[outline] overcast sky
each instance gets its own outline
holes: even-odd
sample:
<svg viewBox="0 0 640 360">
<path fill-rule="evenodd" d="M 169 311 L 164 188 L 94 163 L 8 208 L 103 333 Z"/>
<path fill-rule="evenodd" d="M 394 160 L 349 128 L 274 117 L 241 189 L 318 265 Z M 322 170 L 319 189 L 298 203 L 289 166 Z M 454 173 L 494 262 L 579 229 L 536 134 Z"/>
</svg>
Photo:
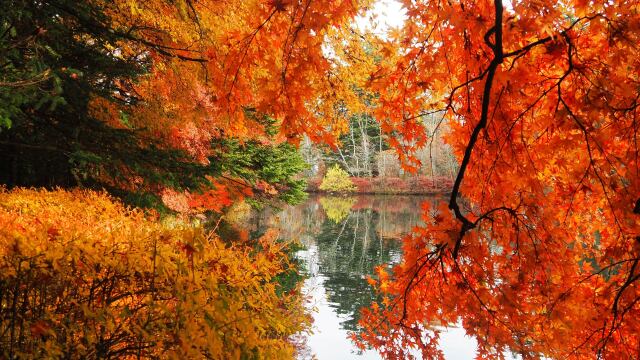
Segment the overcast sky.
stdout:
<svg viewBox="0 0 640 360">
<path fill-rule="evenodd" d="M 374 32 L 379 35 L 383 35 L 391 28 L 396 28 L 401 27 L 406 17 L 406 11 L 402 7 L 400 3 L 394 0 L 378 0 L 372 7 L 372 8 L 367 15 L 356 19 L 357 26 L 361 29 L 373 29 Z"/>
</svg>

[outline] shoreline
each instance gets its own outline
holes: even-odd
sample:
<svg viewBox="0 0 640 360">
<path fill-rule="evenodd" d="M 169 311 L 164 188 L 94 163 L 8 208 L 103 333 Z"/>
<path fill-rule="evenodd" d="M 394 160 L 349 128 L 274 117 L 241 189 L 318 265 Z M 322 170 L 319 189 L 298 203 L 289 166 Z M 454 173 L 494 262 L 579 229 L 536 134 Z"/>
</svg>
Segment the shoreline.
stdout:
<svg viewBox="0 0 640 360">
<path fill-rule="evenodd" d="M 322 195 L 339 196 L 343 196 L 378 195 L 385 195 L 389 196 L 393 195 L 412 196 L 419 196 L 442 195 L 451 195 L 451 190 L 442 191 L 438 190 L 428 191 L 397 192 L 377 192 L 373 191 L 367 192 L 354 191 L 346 192 L 337 192 L 327 191 L 316 189 L 306 189 L 305 192 L 310 195 Z"/>
<path fill-rule="evenodd" d="M 351 182 L 355 185 L 356 189 L 352 191 L 338 192 L 322 190 L 320 188 L 321 179 L 309 179 L 306 191 L 307 193 L 326 194 L 372 195 L 435 195 L 450 194 L 453 184 L 453 179 L 449 178 L 441 177 L 436 178 L 423 176 L 404 178 L 396 177 L 350 177 Z"/>
</svg>

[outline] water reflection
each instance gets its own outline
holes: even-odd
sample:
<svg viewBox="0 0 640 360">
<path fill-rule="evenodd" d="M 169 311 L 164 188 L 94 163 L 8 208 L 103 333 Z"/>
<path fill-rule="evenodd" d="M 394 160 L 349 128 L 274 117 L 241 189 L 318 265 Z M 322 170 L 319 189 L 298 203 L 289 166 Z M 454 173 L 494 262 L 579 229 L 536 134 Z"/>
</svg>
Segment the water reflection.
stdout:
<svg viewBox="0 0 640 360">
<path fill-rule="evenodd" d="M 299 239 L 305 249 L 298 252 L 297 256 L 303 263 L 308 275 L 304 288 L 314 308 L 314 332 L 306 341 L 309 352 L 319 359 L 380 359 L 376 352 L 369 351 L 360 354 L 347 337 L 348 332 L 356 330 L 359 309 L 370 304 L 376 298 L 365 277 L 374 273 L 374 268 L 381 264 L 392 264 L 398 262 L 401 256 L 401 238 L 420 222 L 420 204 L 424 201 L 434 201 L 434 197 L 400 196 L 377 196 L 331 197 L 311 196 L 305 203 L 276 212 L 269 210 L 256 214 L 244 225 L 255 234 L 259 234 L 269 227 L 278 228 L 282 237 L 286 239 Z M 455 329 L 443 334 L 443 349 L 448 359 L 465 359 L 474 357 L 475 342 L 465 336 L 461 330 Z"/>
<path fill-rule="evenodd" d="M 397 262 L 401 256 L 399 238 L 409 231 L 417 222 L 414 209 L 418 208 L 419 198 L 409 198 L 402 199 L 363 197 L 349 199 L 352 205 L 346 215 L 340 215 L 339 219 L 335 217 L 336 208 L 343 208 L 344 199 L 326 197 L 319 200 L 328 219 L 322 225 L 319 233 L 310 243 L 306 244 L 308 248 L 317 247 L 318 274 L 311 273 L 311 277 L 320 275 L 327 279 L 322 283 L 330 303 L 334 306 L 339 316 L 344 319 L 341 326 L 347 330 L 356 330 L 357 316 L 359 309 L 370 304 L 374 299 L 374 295 L 365 277 L 374 273 L 374 268 L 380 264 Z M 311 256 L 306 259 L 306 263 L 311 263 L 315 259 Z"/>
</svg>

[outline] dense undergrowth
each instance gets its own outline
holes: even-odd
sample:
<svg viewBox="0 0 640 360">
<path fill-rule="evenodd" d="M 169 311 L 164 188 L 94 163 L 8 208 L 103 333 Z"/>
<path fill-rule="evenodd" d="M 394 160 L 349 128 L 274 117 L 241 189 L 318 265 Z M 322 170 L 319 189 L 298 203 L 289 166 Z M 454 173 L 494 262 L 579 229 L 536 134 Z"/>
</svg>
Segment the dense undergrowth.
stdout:
<svg viewBox="0 0 640 360">
<path fill-rule="evenodd" d="M 293 358 L 296 348 L 289 340 L 292 335 L 306 329 L 309 323 L 300 292 L 295 288 L 284 291 L 278 279 L 296 270 L 287 253 L 286 244 L 277 242 L 273 233 L 264 234 L 255 244 L 224 241 L 201 226 L 179 221 L 162 221 L 152 214 L 128 208 L 105 193 L 76 190 L 55 190 L 1 189 L 0 195 L 0 358 L 165 358 L 256 359 Z"/>
</svg>

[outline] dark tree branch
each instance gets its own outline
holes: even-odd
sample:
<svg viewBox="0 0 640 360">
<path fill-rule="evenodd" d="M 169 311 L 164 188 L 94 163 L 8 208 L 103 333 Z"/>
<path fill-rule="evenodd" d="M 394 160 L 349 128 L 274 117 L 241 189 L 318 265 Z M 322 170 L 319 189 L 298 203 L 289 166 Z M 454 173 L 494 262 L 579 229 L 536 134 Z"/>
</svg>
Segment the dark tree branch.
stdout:
<svg viewBox="0 0 640 360">
<path fill-rule="evenodd" d="M 493 58 L 488 67 L 477 76 L 454 88 L 449 98 L 449 107 L 451 106 L 452 98 L 455 91 L 462 87 L 467 86 L 472 82 L 485 78 L 480 119 L 474 128 L 465 150 L 461 165 L 455 180 L 452 190 L 449 205 L 455 216 L 462 224 L 459 236 L 452 253 L 454 259 L 456 259 L 464 236 L 468 231 L 475 228 L 479 221 L 472 222 L 462 212 L 458 203 L 458 197 L 460 193 L 460 189 L 467 168 L 470 162 L 473 150 L 478 140 L 479 135 L 487 126 L 491 101 L 491 94 L 494 77 L 499 66 L 509 57 L 515 57 L 514 61 L 525 55 L 532 49 L 555 39 L 557 36 L 549 36 L 526 45 L 518 50 L 505 53 L 503 49 L 502 34 L 502 24 L 503 6 L 501 0 L 494 0 L 495 12 L 495 25 L 484 34 L 484 42 L 493 50 Z M 559 33 L 568 41 L 568 34 L 576 25 L 585 20 L 589 21 L 601 17 L 607 19 L 603 14 L 598 13 L 593 15 L 580 18 L 572 22 L 570 26 Z M 570 63 L 570 69 L 558 82 L 558 86 L 571 70 L 574 64 Z"/>
<path fill-rule="evenodd" d="M 477 142 L 480 132 L 486 127 L 488 119 L 490 102 L 490 97 L 494 78 L 498 67 L 504 61 L 504 57 L 502 41 L 502 24 L 503 6 L 501 0 L 494 0 L 495 14 L 495 22 L 494 27 L 487 32 L 485 39 L 494 34 L 494 43 L 487 41 L 491 46 L 494 56 L 487 69 L 487 75 L 484 86 L 481 116 L 472 133 L 464 154 L 462 162 L 454 183 L 449 203 L 449 207 L 454 213 L 456 218 L 463 223 L 459 236 L 452 253 L 454 260 L 456 259 L 461 245 L 462 239 L 468 230 L 475 228 L 476 224 L 470 221 L 462 212 L 458 203 L 458 197 L 460 193 L 460 188 L 474 148 Z"/>
<path fill-rule="evenodd" d="M 202 63 L 208 62 L 208 59 L 201 58 L 182 55 L 170 51 L 170 50 L 179 51 L 192 51 L 190 50 L 171 47 L 149 41 L 132 35 L 130 30 L 126 32 L 122 32 L 97 22 L 91 23 L 87 21 L 74 10 L 66 6 L 64 6 L 56 2 L 51 2 L 51 5 L 68 14 L 74 17 L 79 24 L 91 33 L 105 33 L 114 35 L 119 38 L 128 40 L 142 44 L 156 51 L 160 54 L 168 57 L 177 58 L 181 60 Z"/>
</svg>

